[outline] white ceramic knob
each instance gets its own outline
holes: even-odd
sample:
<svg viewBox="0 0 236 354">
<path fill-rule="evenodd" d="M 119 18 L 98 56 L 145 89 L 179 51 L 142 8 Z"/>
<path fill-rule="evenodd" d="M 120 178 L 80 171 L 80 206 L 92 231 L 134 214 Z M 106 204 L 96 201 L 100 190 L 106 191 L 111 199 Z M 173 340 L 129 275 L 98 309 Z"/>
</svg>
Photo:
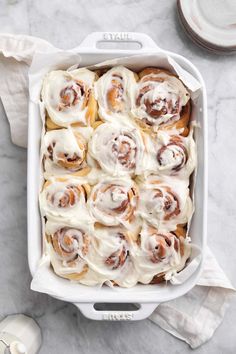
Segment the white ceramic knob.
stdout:
<svg viewBox="0 0 236 354">
<path fill-rule="evenodd" d="M 27 354 L 27 350 L 24 344 L 20 342 L 16 341 L 15 341 L 10 344 L 10 353 L 13 354 Z"/>
</svg>

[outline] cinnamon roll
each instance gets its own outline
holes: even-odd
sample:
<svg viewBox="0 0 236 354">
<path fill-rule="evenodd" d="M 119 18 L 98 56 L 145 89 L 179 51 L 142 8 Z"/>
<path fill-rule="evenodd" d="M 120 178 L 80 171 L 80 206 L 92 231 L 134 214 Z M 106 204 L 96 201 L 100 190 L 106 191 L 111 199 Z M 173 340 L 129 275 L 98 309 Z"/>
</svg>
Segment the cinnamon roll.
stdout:
<svg viewBox="0 0 236 354">
<path fill-rule="evenodd" d="M 86 163 L 87 143 L 84 137 L 77 131 L 67 128 L 69 129 L 65 129 L 53 130 L 48 132 L 44 135 L 42 143 L 42 153 L 43 157 L 44 169 L 46 173 L 52 175 L 57 174 L 74 173 L 80 171 L 79 175 L 84 175 L 89 172 L 89 168 Z"/>
<path fill-rule="evenodd" d="M 74 224 L 67 224 L 50 221 L 46 222 L 46 228 L 47 250 L 50 255 L 51 263 L 54 269 L 55 273 L 62 277 L 69 279 L 78 281 L 85 276 L 89 268 L 86 259 L 87 256 L 90 251 L 91 238 L 88 227 Z"/>
<path fill-rule="evenodd" d="M 42 99 L 45 105 L 47 116 L 47 120 L 46 125 L 49 129 L 58 127 L 67 127 L 71 125 L 89 126 L 95 121 L 97 112 L 97 104 L 93 92 L 93 85 L 96 78 L 96 73 L 83 68 L 72 71 L 63 71 L 59 70 L 48 73 L 44 79 L 42 91 Z"/>
<path fill-rule="evenodd" d="M 120 226 L 114 227 L 108 227 L 97 224 L 95 226 L 94 236 L 92 240 L 93 249 L 88 256 L 87 261 L 91 269 L 93 269 L 108 285 L 115 284 L 124 287 L 133 287 L 137 282 L 137 273 L 134 268 L 132 260 L 130 256 L 130 250 L 135 238 L 128 230 Z"/>
<path fill-rule="evenodd" d="M 123 178 L 116 179 L 112 178 L 107 178 L 102 182 L 98 183 L 93 189 L 90 196 L 88 203 L 91 213 L 96 220 L 102 224 L 110 226 L 115 226 L 121 224 L 125 225 L 128 228 L 134 219 L 134 214 L 137 207 L 138 197 L 138 193 L 137 188 L 135 184 L 131 179 Z"/>
<path fill-rule="evenodd" d="M 57 177 L 46 181 L 40 194 L 40 204 L 41 212 L 43 216 L 50 217 L 63 218 L 67 220 L 71 220 L 73 219 L 78 220 L 89 221 L 89 214 L 87 210 L 86 204 L 88 196 L 90 192 L 90 186 L 79 179 L 73 178 L 63 178 Z"/>
<path fill-rule="evenodd" d="M 98 113 L 101 119 L 105 121 L 115 121 L 121 119 L 125 115 L 127 120 L 132 104 L 132 92 L 133 88 L 136 84 L 135 74 L 128 69 L 122 66 L 118 66 L 112 68 L 101 76 L 95 84 L 95 94 L 98 101 L 99 109 Z"/>
<path fill-rule="evenodd" d="M 184 238 L 184 235 L 178 236 L 173 232 L 166 232 L 168 231 L 161 232 L 157 229 L 144 224 L 136 243 L 136 246 L 133 250 L 131 255 L 138 274 L 138 281 L 144 284 L 153 283 L 158 283 L 163 280 L 170 280 L 172 276 L 183 269 L 190 254 L 191 248 L 188 240 Z"/>
<path fill-rule="evenodd" d="M 145 129 L 151 129 L 155 131 L 161 128 L 164 129 L 178 129 L 184 136 L 189 132 L 187 127 L 190 116 L 190 94 L 179 78 L 167 70 L 155 68 L 147 68 L 140 72 L 139 75 L 140 79 L 137 86 L 134 105 L 131 111 L 133 115 L 139 123 Z"/>
<path fill-rule="evenodd" d="M 154 173 L 158 172 L 158 174 L 163 175 L 175 176 L 181 178 L 187 179 L 191 174 L 196 166 L 196 147 L 192 135 L 193 130 L 191 128 L 189 135 L 185 137 L 178 135 L 171 135 L 164 131 L 159 131 L 154 139 L 150 138 L 149 141 L 148 158 L 148 162 L 146 165 L 147 171 Z"/>
<path fill-rule="evenodd" d="M 111 175 L 116 176 L 139 174 L 141 173 L 142 169 L 144 153 L 145 148 L 143 136 L 137 128 L 121 125 L 109 123 L 104 123 L 95 130 L 89 145 L 89 151 L 92 156 L 99 164 L 103 170 Z"/>
<path fill-rule="evenodd" d="M 138 214 L 150 224 L 162 230 L 163 229 L 171 230 L 175 229 L 177 224 L 184 224 L 188 222 L 192 216 L 193 210 L 192 202 L 189 195 L 188 180 L 187 182 L 171 178 L 160 179 L 160 177 L 154 176 L 151 175 L 139 185 L 140 193 L 140 199 L 143 202 L 139 204 Z"/>
</svg>

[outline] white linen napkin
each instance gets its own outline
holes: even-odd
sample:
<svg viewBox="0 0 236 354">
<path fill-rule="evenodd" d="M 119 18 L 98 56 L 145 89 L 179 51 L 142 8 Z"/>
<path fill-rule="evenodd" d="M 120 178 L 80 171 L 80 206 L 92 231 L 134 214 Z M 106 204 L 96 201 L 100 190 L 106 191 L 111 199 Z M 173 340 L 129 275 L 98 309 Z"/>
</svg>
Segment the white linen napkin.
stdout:
<svg viewBox="0 0 236 354">
<path fill-rule="evenodd" d="M 13 143 L 22 147 L 27 147 L 27 140 L 28 102 L 28 70 L 32 60 L 35 50 L 40 51 L 48 51 L 54 48 L 50 43 L 39 38 L 22 35 L 0 34 L 0 71 L 1 75 L 0 92 L 0 96 L 7 116 L 10 124 L 11 135 Z"/>
<path fill-rule="evenodd" d="M 197 284 L 189 293 L 175 300 L 160 304 L 150 317 L 150 320 L 157 324 L 162 328 L 178 338 L 188 343 L 192 348 L 196 348 L 211 338 L 214 332 L 223 320 L 225 312 L 229 304 L 231 295 L 236 291 L 217 262 L 211 251 L 208 248 L 202 272 Z M 10 124 L 12 142 L 22 147 L 27 147 L 28 90 L 28 70 L 32 60 L 35 51 L 50 51 L 55 48 L 49 43 L 41 39 L 23 35 L 18 35 L 0 34 L 0 73 L 1 77 L 0 92 L 0 96 L 7 116 Z"/>
</svg>

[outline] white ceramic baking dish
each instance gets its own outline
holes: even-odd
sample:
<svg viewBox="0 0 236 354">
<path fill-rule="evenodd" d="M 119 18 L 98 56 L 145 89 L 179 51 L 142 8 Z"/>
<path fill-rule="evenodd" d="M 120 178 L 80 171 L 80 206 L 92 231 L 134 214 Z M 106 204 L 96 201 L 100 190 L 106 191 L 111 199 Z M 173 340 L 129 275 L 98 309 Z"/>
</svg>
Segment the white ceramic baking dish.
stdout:
<svg viewBox="0 0 236 354">
<path fill-rule="evenodd" d="M 75 304 L 87 318 L 99 320 L 140 320 L 148 317 L 160 303 L 174 299 L 186 293 L 196 284 L 201 268 L 203 258 L 194 273 L 183 283 L 179 285 L 166 284 L 152 285 L 138 285 L 129 289 L 112 289 L 105 286 L 99 289 L 78 284 L 76 295 L 77 300 Z M 195 188 L 195 211 L 190 230 L 192 241 L 201 248 L 203 256 L 206 242 L 207 184 L 207 153 L 206 94 L 204 82 L 199 72 L 192 63 L 182 56 L 174 53 L 164 51 L 171 57 L 183 68 L 187 71 L 201 83 L 202 87 L 201 93 L 197 103 L 193 108 L 193 117 L 200 125 L 202 129 L 197 129 L 195 136 L 198 150 L 198 170 Z M 40 165 L 39 150 L 41 134 L 41 121 L 38 108 L 30 102 L 29 107 L 28 152 L 28 260 L 31 273 L 34 274 L 42 254 L 42 241 L 41 222 L 38 203 L 38 194 L 40 179 Z M 149 36 L 139 33 L 111 33 L 91 33 L 76 50 L 82 58 L 81 66 L 88 66 L 109 59 L 145 53 L 154 54 L 161 51 Z M 95 309 L 94 303 L 123 303 L 122 309 L 131 303 L 138 304 L 137 311 L 119 310 L 111 311 L 104 309 L 100 311 Z M 126 49 L 114 49 L 114 44 L 122 46 Z M 62 293 L 58 298 L 64 300 Z M 139 49 L 128 49 L 135 46 Z"/>
</svg>

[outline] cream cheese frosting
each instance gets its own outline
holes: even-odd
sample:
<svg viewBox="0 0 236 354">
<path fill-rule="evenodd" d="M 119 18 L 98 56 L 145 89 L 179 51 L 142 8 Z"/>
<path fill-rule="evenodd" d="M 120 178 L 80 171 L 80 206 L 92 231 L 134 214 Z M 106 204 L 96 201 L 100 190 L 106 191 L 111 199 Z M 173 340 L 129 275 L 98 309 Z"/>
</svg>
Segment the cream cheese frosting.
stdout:
<svg viewBox="0 0 236 354">
<path fill-rule="evenodd" d="M 108 177 L 93 187 L 90 197 L 88 201 L 88 205 L 91 215 L 99 222 L 105 225 L 110 226 L 114 226 L 122 224 L 129 228 L 134 218 L 134 214 L 138 203 L 138 192 L 135 184 L 132 179 L 124 178 L 114 178 Z"/>
<path fill-rule="evenodd" d="M 96 77 L 95 73 L 85 68 L 81 68 L 73 71 L 66 71 L 58 70 L 48 73 L 44 79 L 42 91 L 42 98 L 49 116 L 54 123 L 60 126 L 67 127 L 74 123 L 80 123 L 85 126 L 88 124 L 86 117 L 90 97 L 93 93 L 93 84 Z"/>
<path fill-rule="evenodd" d="M 86 166 L 86 156 L 87 144 L 83 136 L 70 128 L 68 129 L 63 129 L 48 131 L 44 136 L 42 142 L 42 153 L 44 160 L 44 167 L 46 174 L 52 175 L 57 174 L 62 174 L 70 172 L 74 172 L 80 170 Z"/>
<path fill-rule="evenodd" d="M 112 176 L 118 176 L 136 174 L 140 174 L 142 171 L 143 162 L 145 147 L 143 137 L 139 130 L 136 128 L 113 123 L 103 123 L 94 132 L 89 144 L 89 149 L 90 153 L 97 161 L 103 170 Z"/>
<path fill-rule="evenodd" d="M 156 227 L 160 230 L 164 229 L 170 231 L 174 230 L 178 224 L 186 224 L 190 219 L 193 212 L 193 205 L 189 194 L 188 181 L 175 179 L 170 177 L 160 178 L 160 176 L 154 175 L 150 175 L 139 184 L 139 190 L 141 203 L 139 203 L 139 207 L 136 213 L 139 215 L 150 224 Z"/>
<path fill-rule="evenodd" d="M 63 223 L 52 219 L 47 221 L 45 229 L 48 241 L 46 244 L 46 252 L 50 254 L 51 261 L 54 269 L 57 274 L 62 276 L 71 278 L 73 280 L 73 274 L 77 274 L 77 278 L 83 275 L 87 272 L 88 268 L 86 257 L 91 248 L 91 240 L 92 226 L 75 222 Z"/>
<path fill-rule="evenodd" d="M 190 97 L 189 93 L 183 84 L 178 78 L 163 71 L 157 73 L 150 73 L 142 77 L 136 86 L 136 90 L 134 106 L 132 107 L 131 111 L 134 117 L 138 119 L 143 120 L 150 126 L 160 126 L 168 124 L 170 120 L 175 123 L 180 117 L 181 108 L 186 105 Z"/>
<path fill-rule="evenodd" d="M 157 173 L 161 175 L 173 176 L 182 179 L 188 179 L 191 174 L 195 168 L 197 161 L 196 150 L 196 146 L 195 142 L 193 138 L 193 128 L 191 128 L 189 135 L 186 137 L 166 132 L 167 131 L 158 131 L 155 137 L 147 137 L 146 140 L 147 149 L 148 153 L 145 160 L 145 165 L 143 168 L 146 174 L 151 173 Z"/>
<path fill-rule="evenodd" d="M 144 223 L 137 242 L 136 247 L 131 250 L 131 255 L 137 271 L 139 283 L 149 284 L 156 275 L 164 276 L 167 281 L 175 274 L 182 269 L 183 269 L 190 254 L 191 247 L 188 241 L 182 237 L 176 237 L 174 233 L 168 232 L 164 232 L 160 233 L 157 229 L 151 227 Z"/>
<path fill-rule="evenodd" d="M 90 187 L 83 179 L 71 178 L 57 178 L 51 177 L 45 184 L 39 198 L 40 202 L 40 207 L 42 216 L 51 217 L 56 217 L 61 218 L 65 220 L 71 221 L 75 220 L 81 220 L 81 222 L 91 222 L 86 202 L 90 191 Z"/>
<path fill-rule="evenodd" d="M 135 76 L 132 71 L 122 66 L 116 66 L 109 70 L 99 78 L 95 84 L 95 98 L 97 99 L 99 106 L 99 115 L 103 120 L 108 121 L 115 121 L 118 119 L 120 119 L 127 122 L 129 113 L 133 104 L 133 88 L 136 84 Z"/>
<path fill-rule="evenodd" d="M 92 239 L 93 248 L 87 257 L 87 261 L 91 269 L 100 275 L 106 282 L 113 281 L 120 286 L 125 287 L 132 287 L 138 282 L 138 275 L 134 267 L 130 254 L 133 242 L 131 233 L 121 227 L 115 227 L 95 226 L 94 236 Z"/>
</svg>

